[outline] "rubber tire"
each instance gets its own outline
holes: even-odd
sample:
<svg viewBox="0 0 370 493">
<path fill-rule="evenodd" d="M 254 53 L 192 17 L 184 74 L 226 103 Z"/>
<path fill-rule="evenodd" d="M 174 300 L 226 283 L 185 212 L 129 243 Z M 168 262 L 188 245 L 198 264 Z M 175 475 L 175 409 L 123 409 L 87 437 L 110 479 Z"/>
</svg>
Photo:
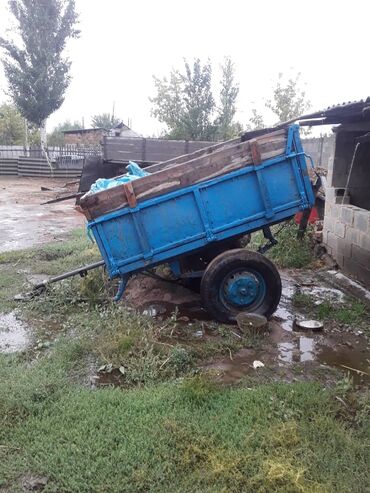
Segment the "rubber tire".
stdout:
<svg viewBox="0 0 370 493">
<path fill-rule="evenodd" d="M 266 295 L 261 305 L 253 312 L 270 318 L 276 309 L 280 300 L 282 288 L 280 275 L 274 264 L 260 253 L 249 251 L 245 249 L 234 249 L 222 253 L 212 260 L 209 264 L 201 280 L 201 296 L 203 305 L 212 317 L 223 323 L 235 323 L 237 314 L 244 310 L 239 310 L 234 307 L 226 307 L 220 298 L 220 286 L 228 273 L 240 268 L 246 270 L 251 269 L 259 273 L 263 278 L 266 284 Z"/>
<path fill-rule="evenodd" d="M 190 272 L 194 270 L 204 271 L 206 268 L 213 259 L 225 251 L 232 249 L 236 249 L 242 246 L 240 237 L 236 239 L 225 240 L 211 244 L 203 248 L 197 253 L 186 256 L 180 259 L 180 263 L 182 272 Z M 198 278 L 187 278 L 184 282 L 184 286 L 197 293 L 200 293 L 201 279 L 200 277 Z M 243 238 L 247 238 L 246 234 Z"/>
</svg>

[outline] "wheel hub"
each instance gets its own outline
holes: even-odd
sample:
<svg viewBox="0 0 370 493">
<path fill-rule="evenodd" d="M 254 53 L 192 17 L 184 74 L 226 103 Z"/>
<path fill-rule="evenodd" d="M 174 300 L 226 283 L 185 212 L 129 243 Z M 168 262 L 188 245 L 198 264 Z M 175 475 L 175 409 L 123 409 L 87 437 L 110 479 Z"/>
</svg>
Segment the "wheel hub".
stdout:
<svg viewBox="0 0 370 493">
<path fill-rule="evenodd" d="M 260 280 L 252 272 L 241 272 L 229 276 L 224 285 L 224 295 L 229 302 L 239 307 L 250 305 L 256 301 L 260 295 L 261 285 Z"/>
</svg>

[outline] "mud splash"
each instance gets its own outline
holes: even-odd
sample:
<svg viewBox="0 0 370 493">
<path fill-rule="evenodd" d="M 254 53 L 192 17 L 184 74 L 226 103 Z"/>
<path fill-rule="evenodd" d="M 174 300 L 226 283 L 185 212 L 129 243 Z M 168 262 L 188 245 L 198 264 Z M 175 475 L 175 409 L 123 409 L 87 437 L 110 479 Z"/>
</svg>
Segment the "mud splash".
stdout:
<svg viewBox="0 0 370 493">
<path fill-rule="evenodd" d="M 24 323 L 17 319 L 16 312 L 14 311 L 7 314 L 0 314 L 0 352 L 5 353 L 12 353 L 25 350 L 29 344 L 29 338 L 27 328 Z"/>
</svg>

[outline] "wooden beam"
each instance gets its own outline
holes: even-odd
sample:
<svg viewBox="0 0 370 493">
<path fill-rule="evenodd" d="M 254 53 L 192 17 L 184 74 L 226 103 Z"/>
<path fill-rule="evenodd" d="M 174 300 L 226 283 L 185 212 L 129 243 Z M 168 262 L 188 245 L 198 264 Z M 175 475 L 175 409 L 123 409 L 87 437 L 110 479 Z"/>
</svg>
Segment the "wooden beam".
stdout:
<svg viewBox="0 0 370 493">
<path fill-rule="evenodd" d="M 187 156 L 188 161 L 171 163 L 168 168 L 160 169 L 151 174 L 131 182 L 132 186 L 132 193 L 138 202 L 210 179 L 236 170 L 248 165 L 253 165 L 253 159 L 249 140 L 241 143 L 239 139 L 233 139 L 230 143 L 214 146 L 213 152 L 200 154 L 194 153 Z M 88 217 L 95 218 L 101 215 L 127 206 L 128 204 L 123 184 L 94 194 L 89 194 L 82 197 L 80 203 L 82 210 L 87 212 Z M 281 130 L 270 134 L 257 138 L 261 161 L 284 154 L 286 142 L 286 130 Z"/>
</svg>

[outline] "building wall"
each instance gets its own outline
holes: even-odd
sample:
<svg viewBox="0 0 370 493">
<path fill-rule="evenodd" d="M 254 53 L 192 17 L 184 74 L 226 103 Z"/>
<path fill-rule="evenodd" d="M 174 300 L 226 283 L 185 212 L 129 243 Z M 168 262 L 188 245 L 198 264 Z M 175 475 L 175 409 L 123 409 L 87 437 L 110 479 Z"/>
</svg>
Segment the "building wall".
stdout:
<svg viewBox="0 0 370 493">
<path fill-rule="evenodd" d="M 314 138 L 303 138 L 302 141 L 303 148 L 306 154 L 310 155 L 312 158 L 315 166 L 321 168 L 328 169 L 329 163 L 333 161 L 334 156 L 335 144 L 335 135 L 329 135 L 331 136 L 326 136 Z"/>
<path fill-rule="evenodd" d="M 64 145 L 99 145 L 102 140 L 103 140 L 104 130 L 96 130 L 92 131 L 85 132 L 65 133 L 64 136 Z"/>
<path fill-rule="evenodd" d="M 323 239 L 328 251 L 335 259 L 344 272 L 353 276 L 370 287 L 370 216 L 369 203 L 365 201 L 360 202 L 362 207 L 357 206 L 357 201 L 359 197 L 357 187 L 351 188 L 351 182 L 356 185 L 361 185 L 361 197 L 370 197 L 370 161 L 359 159 L 353 162 L 352 172 L 350 173 L 355 143 L 358 133 L 354 135 L 347 132 L 340 132 L 337 136 L 337 142 L 334 160 L 329 163 L 328 176 L 328 186 L 326 193 L 325 215 L 324 220 Z M 343 194 L 347 184 L 348 193 Z M 367 163 L 367 172 L 363 169 Z"/>
</svg>

